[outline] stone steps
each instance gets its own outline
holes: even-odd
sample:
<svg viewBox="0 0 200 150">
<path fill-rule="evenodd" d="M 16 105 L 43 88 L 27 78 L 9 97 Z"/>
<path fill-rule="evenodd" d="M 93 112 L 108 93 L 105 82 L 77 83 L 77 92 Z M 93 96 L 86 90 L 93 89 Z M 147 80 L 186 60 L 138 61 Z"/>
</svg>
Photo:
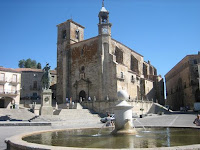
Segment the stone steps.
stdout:
<svg viewBox="0 0 200 150">
<path fill-rule="evenodd" d="M 100 121 L 100 117 L 96 114 L 92 114 L 88 109 L 62 109 L 61 111 L 60 109 L 59 115 L 50 115 L 40 116 L 32 121 L 35 122 L 46 121 L 49 122 L 59 121 L 76 122 L 98 122 Z"/>
<path fill-rule="evenodd" d="M 35 117 L 36 115 L 32 113 L 26 109 L 0 109 L 0 121 L 26 121 L 31 119 Z"/>
</svg>

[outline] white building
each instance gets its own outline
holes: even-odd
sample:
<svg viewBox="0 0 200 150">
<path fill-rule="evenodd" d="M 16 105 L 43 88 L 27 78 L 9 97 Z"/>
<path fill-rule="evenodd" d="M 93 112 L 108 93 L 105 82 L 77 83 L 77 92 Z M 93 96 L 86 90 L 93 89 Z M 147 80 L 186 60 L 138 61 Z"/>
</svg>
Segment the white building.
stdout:
<svg viewBox="0 0 200 150">
<path fill-rule="evenodd" d="M 0 108 L 18 108 L 20 101 L 20 97 L 21 79 L 21 72 L 17 71 L 18 70 L 8 68 L 0 67 Z"/>
</svg>

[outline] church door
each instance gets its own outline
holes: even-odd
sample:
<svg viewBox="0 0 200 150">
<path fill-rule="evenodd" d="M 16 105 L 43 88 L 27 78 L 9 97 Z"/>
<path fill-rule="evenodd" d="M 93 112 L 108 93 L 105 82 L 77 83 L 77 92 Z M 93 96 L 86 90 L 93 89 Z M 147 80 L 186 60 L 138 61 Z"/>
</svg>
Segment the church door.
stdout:
<svg viewBox="0 0 200 150">
<path fill-rule="evenodd" d="M 4 99 L 0 99 L 0 108 L 4 108 L 5 106 L 4 107 L 5 103 L 4 105 L 5 101 Z"/>
<path fill-rule="evenodd" d="M 80 90 L 79 96 L 79 101 L 81 96 L 83 101 L 86 100 L 86 93 L 83 89 L 81 92 Z"/>
</svg>

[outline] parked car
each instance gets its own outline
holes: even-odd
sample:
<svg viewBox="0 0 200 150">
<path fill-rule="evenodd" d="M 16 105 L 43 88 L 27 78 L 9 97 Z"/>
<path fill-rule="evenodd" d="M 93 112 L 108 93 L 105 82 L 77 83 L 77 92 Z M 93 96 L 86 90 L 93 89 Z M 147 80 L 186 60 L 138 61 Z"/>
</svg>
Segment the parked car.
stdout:
<svg viewBox="0 0 200 150">
<path fill-rule="evenodd" d="M 101 118 L 100 120 L 102 123 L 106 123 L 107 121 L 107 117 L 103 117 L 105 118 Z M 111 121 L 114 121 L 115 119 L 114 114 L 110 114 Z"/>
</svg>

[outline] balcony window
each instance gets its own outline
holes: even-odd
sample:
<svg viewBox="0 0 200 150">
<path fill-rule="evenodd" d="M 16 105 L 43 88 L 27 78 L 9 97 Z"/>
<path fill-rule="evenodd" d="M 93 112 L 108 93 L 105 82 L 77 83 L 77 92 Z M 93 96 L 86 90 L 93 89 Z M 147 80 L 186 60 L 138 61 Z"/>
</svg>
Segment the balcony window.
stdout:
<svg viewBox="0 0 200 150">
<path fill-rule="evenodd" d="M 17 75 L 14 74 L 12 77 L 12 82 L 16 83 L 17 81 Z"/>
<path fill-rule="evenodd" d="M 5 75 L 6 74 L 2 73 L 0 75 L 0 81 L 5 81 Z"/>
</svg>

